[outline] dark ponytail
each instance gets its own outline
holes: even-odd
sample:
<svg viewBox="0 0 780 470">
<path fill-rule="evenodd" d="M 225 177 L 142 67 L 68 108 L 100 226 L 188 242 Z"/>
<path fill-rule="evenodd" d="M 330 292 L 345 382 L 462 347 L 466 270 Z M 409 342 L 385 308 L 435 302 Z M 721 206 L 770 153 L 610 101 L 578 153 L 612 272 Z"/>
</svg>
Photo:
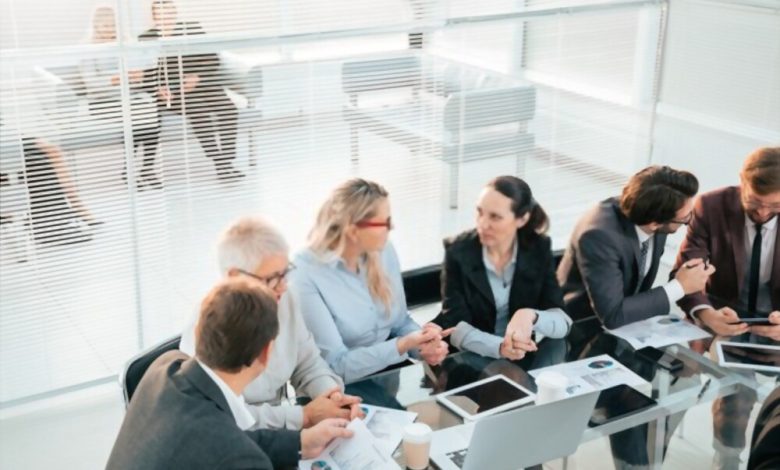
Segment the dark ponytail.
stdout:
<svg viewBox="0 0 780 470">
<path fill-rule="evenodd" d="M 518 230 L 518 240 L 521 246 L 526 247 L 536 238 L 540 235 L 546 233 L 549 227 L 549 219 L 546 213 L 533 197 L 530 187 L 524 180 L 513 176 L 499 176 L 490 181 L 487 186 L 495 190 L 511 200 L 511 208 L 514 215 L 517 218 L 523 217 L 530 212 L 528 223 Z"/>
</svg>

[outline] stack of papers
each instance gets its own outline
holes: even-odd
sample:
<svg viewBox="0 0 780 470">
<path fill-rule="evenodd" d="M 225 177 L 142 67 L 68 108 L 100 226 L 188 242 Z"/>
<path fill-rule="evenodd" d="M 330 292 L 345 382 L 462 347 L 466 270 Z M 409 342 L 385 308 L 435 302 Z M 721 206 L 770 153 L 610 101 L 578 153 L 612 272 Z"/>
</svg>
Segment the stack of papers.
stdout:
<svg viewBox="0 0 780 470">
<path fill-rule="evenodd" d="M 711 337 L 709 333 L 691 323 L 671 315 L 654 317 L 641 321 L 629 324 L 619 328 L 606 331 L 613 335 L 625 340 L 636 349 L 650 346 L 658 348 L 673 344 L 685 343 L 696 340 Z"/>
<path fill-rule="evenodd" d="M 594 357 L 533 370 L 528 373 L 535 378 L 544 371 L 553 371 L 561 373 L 570 380 L 566 391 L 569 397 L 610 388 L 617 385 L 625 384 L 636 388 L 649 385 L 649 383 L 609 355 L 604 354 Z"/>
<path fill-rule="evenodd" d="M 403 427 L 413 422 L 418 414 L 409 412 L 368 405 L 360 405 L 366 415 L 364 420 L 355 419 L 346 427 L 354 432 L 353 437 L 346 439 L 335 439 L 317 458 L 299 461 L 299 470 L 401 470 L 392 457 L 393 453 L 400 443 L 403 436 Z"/>
</svg>

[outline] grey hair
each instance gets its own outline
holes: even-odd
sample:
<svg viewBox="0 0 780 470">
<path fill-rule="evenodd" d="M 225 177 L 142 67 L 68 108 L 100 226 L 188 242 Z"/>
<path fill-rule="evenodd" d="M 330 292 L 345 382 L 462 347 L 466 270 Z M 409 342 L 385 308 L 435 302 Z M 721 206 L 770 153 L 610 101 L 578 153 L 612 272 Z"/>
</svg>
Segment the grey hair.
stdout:
<svg viewBox="0 0 780 470">
<path fill-rule="evenodd" d="M 257 268 L 268 256 L 275 255 L 288 256 L 289 247 L 280 231 L 264 218 L 257 216 L 246 216 L 240 218 L 232 223 L 222 232 L 217 243 L 217 258 L 220 271 L 223 275 L 227 275 L 231 268 L 239 269 L 253 273 Z"/>
</svg>

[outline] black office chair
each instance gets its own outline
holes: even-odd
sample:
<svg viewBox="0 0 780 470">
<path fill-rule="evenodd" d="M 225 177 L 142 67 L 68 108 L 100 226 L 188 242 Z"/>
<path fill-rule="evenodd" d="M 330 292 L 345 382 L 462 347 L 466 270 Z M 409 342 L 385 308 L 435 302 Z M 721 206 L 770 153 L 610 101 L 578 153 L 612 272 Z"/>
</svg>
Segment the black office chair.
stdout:
<svg viewBox="0 0 780 470">
<path fill-rule="evenodd" d="M 123 390 L 125 405 L 127 407 L 137 387 L 146 371 L 153 361 L 166 352 L 178 349 L 181 341 L 181 334 L 166 340 L 138 354 L 129 360 L 126 365 L 123 372 L 120 376 L 120 385 Z"/>
</svg>

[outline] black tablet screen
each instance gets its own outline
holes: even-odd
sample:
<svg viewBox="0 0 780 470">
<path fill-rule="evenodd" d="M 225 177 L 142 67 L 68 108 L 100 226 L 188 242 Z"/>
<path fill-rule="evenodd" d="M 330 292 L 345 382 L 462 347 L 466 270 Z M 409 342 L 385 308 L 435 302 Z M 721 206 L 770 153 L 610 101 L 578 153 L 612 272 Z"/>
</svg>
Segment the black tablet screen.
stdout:
<svg viewBox="0 0 780 470">
<path fill-rule="evenodd" d="M 457 397 L 465 397 L 478 406 L 475 414 L 484 412 L 511 402 L 525 398 L 529 395 L 512 385 L 505 380 L 497 377 L 495 380 L 479 384 L 448 396 L 449 399 L 455 403 L 462 402 Z"/>
<path fill-rule="evenodd" d="M 645 409 L 654 406 L 658 402 L 627 385 L 618 385 L 601 391 L 589 424 L 591 427 L 601 425 L 613 420 Z"/>
</svg>

